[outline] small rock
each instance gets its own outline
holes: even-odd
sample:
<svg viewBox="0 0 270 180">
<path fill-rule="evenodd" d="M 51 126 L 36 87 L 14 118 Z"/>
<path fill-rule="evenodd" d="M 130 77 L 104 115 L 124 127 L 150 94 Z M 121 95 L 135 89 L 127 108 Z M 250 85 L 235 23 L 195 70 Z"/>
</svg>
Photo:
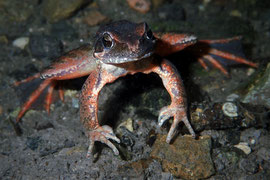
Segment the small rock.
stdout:
<svg viewBox="0 0 270 180">
<path fill-rule="evenodd" d="M 238 115 L 237 110 L 238 112 L 238 109 L 236 105 L 234 103 L 230 102 L 227 102 L 223 104 L 222 109 L 224 114 L 229 117 L 237 117 Z"/>
<path fill-rule="evenodd" d="M 84 19 L 84 22 L 90 26 L 95 26 L 104 22 L 108 20 L 109 19 L 98 11 L 97 10 L 93 10 L 89 12 Z"/>
<path fill-rule="evenodd" d="M 226 101 L 232 102 L 239 98 L 239 95 L 237 94 L 233 94 L 235 93 L 231 94 L 230 95 L 226 97 Z"/>
<path fill-rule="evenodd" d="M 159 160 L 162 164 L 164 170 L 173 174 L 174 176 L 179 177 L 186 179 L 201 179 L 206 178 L 210 176 L 215 172 L 211 158 L 210 152 L 211 150 L 211 140 L 210 136 L 201 136 L 197 141 L 190 136 L 179 137 L 171 144 L 166 143 L 166 134 L 158 137 L 154 145 L 153 144 L 153 149 L 151 153 L 151 157 Z"/>
<path fill-rule="evenodd" d="M 251 153 L 251 149 L 248 144 L 249 143 L 244 142 L 240 142 L 239 144 L 233 146 L 241 150 L 247 155 Z"/>
<path fill-rule="evenodd" d="M 15 39 L 12 43 L 12 45 L 21 49 L 23 49 L 28 45 L 29 41 L 29 37 L 22 37 Z"/>
<path fill-rule="evenodd" d="M 231 16 L 238 17 L 242 17 L 242 15 L 240 11 L 238 10 L 232 10 L 230 13 Z"/>
<path fill-rule="evenodd" d="M 121 126 L 126 128 L 127 129 L 131 132 L 133 132 L 134 131 L 133 126 L 133 120 L 130 118 L 127 119 L 127 120 L 121 123 L 118 127 L 122 127 Z"/>
<path fill-rule="evenodd" d="M 8 44 L 6 43 L 8 43 L 8 39 L 5 35 L 1 35 L 0 38 L 0 43 Z"/>
<path fill-rule="evenodd" d="M 77 98 L 72 98 L 72 107 L 77 108 L 78 110 L 79 106 L 79 99 Z"/>
<path fill-rule="evenodd" d="M 141 13 L 146 13 L 150 10 L 151 2 L 148 0 L 127 0 L 129 6 L 133 9 Z"/>
<path fill-rule="evenodd" d="M 37 149 L 41 141 L 41 137 L 37 136 L 38 137 L 27 137 L 26 146 L 32 150 L 33 150 L 33 151 Z"/>
</svg>

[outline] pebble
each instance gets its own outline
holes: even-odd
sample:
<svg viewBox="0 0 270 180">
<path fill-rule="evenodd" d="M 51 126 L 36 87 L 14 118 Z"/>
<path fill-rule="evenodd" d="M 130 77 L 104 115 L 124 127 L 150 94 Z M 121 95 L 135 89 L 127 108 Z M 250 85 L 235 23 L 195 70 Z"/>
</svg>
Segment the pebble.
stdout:
<svg viewBox="0 0 270 180">
<path fill-rule="evenodd" d="M 127 129 L 131 132 L 135 131 L 134 130 L 133 125 L 133 120 L 130 118 L 127 119 L 127 120 L 121 123 L 118 127 L 122 127 L 121 126 L 126 128 Z"/>
<path fill-rule="evenodd" d="M 238 112 L 238 109 L 236 105 L 234 103 L 230 102 L 227 102 L 223 104 L 222 109 L 224 114 L 229 117 L 237 117 L 238 115 L 237 110 Z"/>
<path fill-rule="evenodd" d="M 19 47 L 17 48 L 23 49 L 28 45 L 29 41 L 29 37 L 20 37 L 16 39 L 12 42 L 12 45 L 15 47 Z"/>
<path fill-rule="evenodd" d="M 8 39 L 7 36 L 3 35 L 1 35 L 0 38 L 0 43 L 8 44 L 6 43 L 8 43 Z"/>
<path fill-rule="evenodd" d="M 230 94 L 230 95 L 226 97 L 226 101 L 232 102 L 239 98 L 239 95 L 232 93 L 234 94 Z"/>
<path fill-rule="evenodd" d="M 247 155 L 251 153 L 251 149 L 248 144 L 247 142 L 241 142 L 238 144 L 233 146 L 241 150 Z"/>
<path fill-rule="evenodd" d="M 151 6 L 151 2 L 147 0 L 127 0 L 129 6 L 133 9 L 141 13 L 145 13 L 144 14 L 148 12 L 149 11 Z"/>
</svg>

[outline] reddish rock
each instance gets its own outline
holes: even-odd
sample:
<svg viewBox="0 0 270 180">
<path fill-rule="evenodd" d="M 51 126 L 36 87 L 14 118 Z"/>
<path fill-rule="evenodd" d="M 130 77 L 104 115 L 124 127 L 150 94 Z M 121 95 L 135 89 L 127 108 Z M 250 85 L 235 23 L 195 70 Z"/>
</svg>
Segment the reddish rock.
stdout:
<svg viewBox="0 0 270 180">
<path fill-rule="evenodd" d="M 151 157 L 159 160 L 162 164 L 164 171 L 169 172 L 175 176 L 180 177 L 186 179 L 201 179 L 206 178 L 210 176 L 215 172 L 212 161 L 210 152 L 211 150 L 211 140 L 210 136 L 201 136 L 198 140 L 194 139 L 190 136 L 186 136 L 180 137 L 180 136 L 171 144 L 166 143 L 166 135 L 158 137 L 153 147 L 153 151 L 151 153 Z"/>
<path fill-rule="evenodd" d="M 146 13 L 150 10 L 151 2 L 148 0 L 127 0 L 129 6 L 133 9 L 141 13 Z"/>
</svg>

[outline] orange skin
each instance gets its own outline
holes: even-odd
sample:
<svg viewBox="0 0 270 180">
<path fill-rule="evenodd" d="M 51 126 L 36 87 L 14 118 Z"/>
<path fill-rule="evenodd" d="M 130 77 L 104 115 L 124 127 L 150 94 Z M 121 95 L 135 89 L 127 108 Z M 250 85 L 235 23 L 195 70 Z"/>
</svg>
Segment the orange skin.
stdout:
<svg viewBox="0 0 270 180">
<path fill-rule="evenodd" d="M 33 92 L 23 106 L 17 117 L 18 122 L 47 86 L 49 88 L 45 101 L 47 112 L 52 101 L 52 94 L 56 84 L 61 80 L 72 79 L 89 75 L 83 86 L 80 97 L 80 118 L 87 132 L 90 143 L 87 156 L 91 156 L 95 141 L 99 141 L 106 144 L 118 155 L 119 153 L 117 149 L 109 140 L 113 140 L 119 143 L 121 142 L 114 134 L 112 128 L 106 125 L 100 126 L 97 115 L 99 93 L 105 84 L 110 83 L 123 76 L 140 72 L 147 74 L 153 72 L 158 74 L 161 78 L 165 87 L 170 95 L 171 99 L 171 104 L 161 109 L 158 121 L 159 127 L 172 116 L 174 119 L 166 140 L 168 144 L 174 136 L 179 122 L 183 121 L 192 136 L 196 136 L 188 120 L 186 110 L 187 110 L 186 97 L 182 81 L 180 76 L 175 67 L 167 60 L 161 57 L 177 52 L 196 43 L 204 43 L 208 44 L 215 43 L 227 43 L 233 39 L 215 40 L 205 40 L 197 41 L 196 37 L 185 34 L 153 34 L 146 23 L 140 23 L 138 24 L 123 20 L 112 23 L 101 27 L 96 34 L 96 40 L 94 48 L 88 44 L 71 51 L 60 57 L 47 69 L 39 74 L 16 83 L 16 85 L 30 81 L 40 76 L 44 80 L 36 91 Z M 210 48 L 208 51 L 213 54 L 234 61 L 256 67 L 257 65 L 240 57 L 225 52 Z M 203 67 L 208 68 L 204 61 L 209 61 L 215 67 L 221 70 L 225 74 L 229 74 L 221 64 L 210 55 L 206 52 L 198 60 Z M 63 100 L 63 90 L 61 89 L 58 94 Z"/>
</svg>

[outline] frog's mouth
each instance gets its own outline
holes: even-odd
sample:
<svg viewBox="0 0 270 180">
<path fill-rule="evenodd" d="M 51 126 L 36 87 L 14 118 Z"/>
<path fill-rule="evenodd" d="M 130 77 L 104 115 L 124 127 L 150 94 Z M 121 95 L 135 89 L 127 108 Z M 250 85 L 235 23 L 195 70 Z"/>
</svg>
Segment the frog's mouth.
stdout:
<svg viewBox="0 0 270 180">
<path fill-rule="evenodd" d="M 155 52 L 151 52 L 147 53 L 142 55 L 143 56 L 133 57 L 124 57 L 116 58 L 118 57 L 108 58 L 100 58 L 100 59 L 103 63 L 110 64 L 120 64 L 129 62 L 138 61 L 144 59 L 145 59 L 152 56 L 154 53 Z"/>
<path fill-rule="evenodd" d="M 94 57 L 100 60 L 104 63 L 109 64 L 118 64 L 130 62 L 137 61 L 147 58 L 153 55 L 154 53 L 154 44 L 144 49 L 143 48 L 141 49 L 139 48 L 134 51 L 121 51 L 121 49 L 116 49 L 117 47 L 115 49 L 111 50 L 104 50 L 103 52 L 95 53 L 94 52 Z M 120 52 L 122 53 L 119 53 Z"/>
</svg>

